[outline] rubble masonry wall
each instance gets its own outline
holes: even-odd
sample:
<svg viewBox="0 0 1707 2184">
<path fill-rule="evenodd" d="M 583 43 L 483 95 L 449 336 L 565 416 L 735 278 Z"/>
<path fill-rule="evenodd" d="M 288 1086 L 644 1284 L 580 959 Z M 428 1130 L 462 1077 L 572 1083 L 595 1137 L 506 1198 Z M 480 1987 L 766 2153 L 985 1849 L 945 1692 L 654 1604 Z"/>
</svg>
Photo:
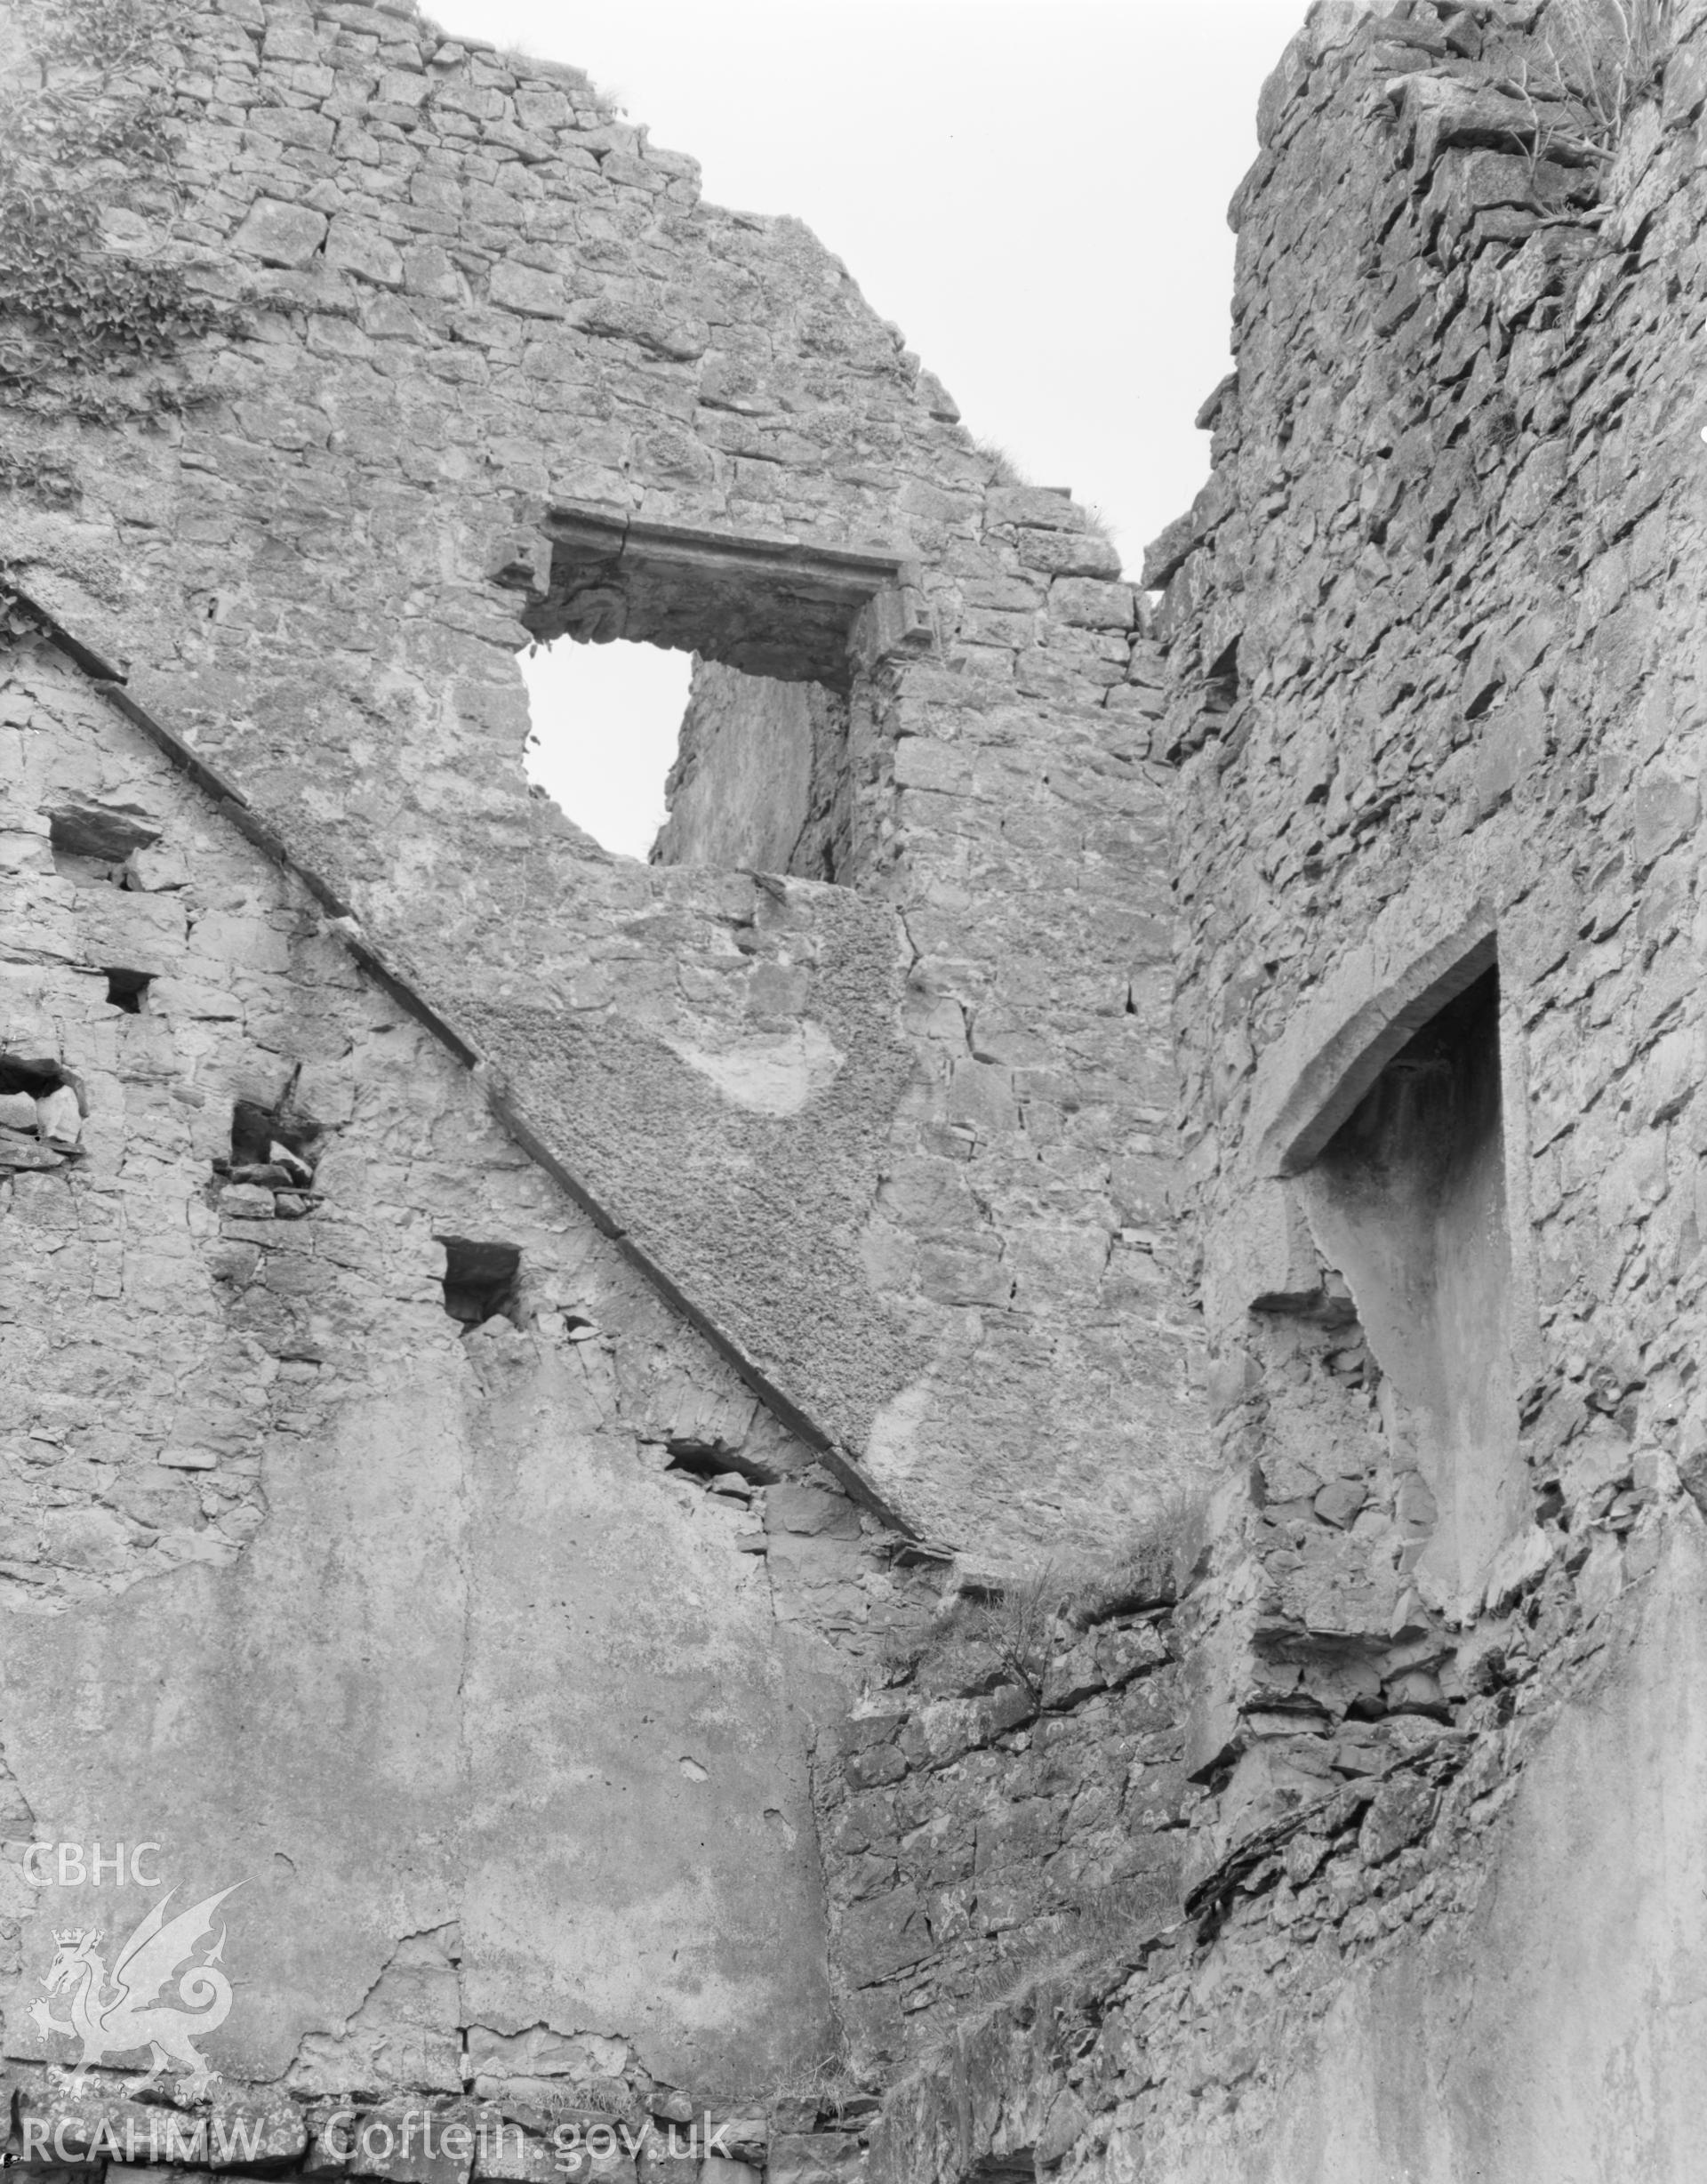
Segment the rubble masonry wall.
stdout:
<svg viewBox="0 0 1707 2184">
<path fill-rule="evenodd" d="M 491 1064 L 612 1225 L 632 1236 L 808 1433 L 859 1463 L 911 1524 L 999 1560 L 1087 1521 L 1119 1529 L 1192 1466 L 1199 1401 L 1169 1265 L 1172 1081 L 1166 1018 L 1172 927 L 1164 848 L 1174 775 L 1148 754 L 1158 674 L 1112 550 L 1065 494 L 1017 486 L 955 422 L 952 403 L 799 224 L 705 206 L 691 161 L 653 148 L 573 72 L 467 46 L 395 10 L 227 0 L 174 11 L 156 58 L 168 140 L 156 167 L 114 180 L 106 230 L 249 328 L 189 342 L 111 394 L 104 427 L 50 369 L 11 420 L 13 561 L 26 589 L 130 673 L 138 696 L 222 770 Z M 520 648 L 550 594 L 550 524 L 586 514 L 704 537 L 888 554 L 921 604 L 901 651 L 874 651 L 852 695 L 857 890 L 612 860 L 525 787 Z"/>
</svg>

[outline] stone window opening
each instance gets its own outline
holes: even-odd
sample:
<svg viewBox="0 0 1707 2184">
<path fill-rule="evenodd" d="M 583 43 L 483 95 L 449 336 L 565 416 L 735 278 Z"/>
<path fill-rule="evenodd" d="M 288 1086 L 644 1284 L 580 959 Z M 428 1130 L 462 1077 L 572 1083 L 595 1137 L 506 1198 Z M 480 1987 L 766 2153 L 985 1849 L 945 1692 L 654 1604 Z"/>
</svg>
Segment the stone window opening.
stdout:
<svg viewBox="0 0 1707 2184">
<path fill-rule="evenodd" d="M 152 979 L 152 974 L 121 968 L 108 968 L 104 973 L 107 982 L 107 1000 L 108 1005 L 132 1015 L 144 1013 L 145 1000 Z"/>
<path fill-rule="evenodd" d="M 1431 1005 L 1410 1012 L 1411 1032 L 1357 1089 L 1355 1103 L 1295 1176 L 1301 1204 L 1323 1261 L 1342 1272 L 1379 1376 L 1374 1393 L 1396 1468 L 1419 1475 L 1435 1517 L 1431 1536 L 1411 1547 L 1417 1587 L 1435 1607 L 1463 1607 L 1495 1554 L 1527 1515 L 1512 1344 L 1512 1257 L 1505 1171 L 1498 971 L 1490 942 L 1437 987 Z"/>
<path fill-rule="evenodd" d="M 532 648 L 523 662 L 531 718 L 524 763 L 533 793 L 549 798 L 606 850 L 645 861 L 668 816 L 667 781 L 676 759 L 689 699 L 693 665 L 690 656 L 621 640 L 602 645 L 566 638 Z"/>
<path fill-rule="evenodd" d="M 507 1243 L 475 1241 L 451 1235 L 438 1235 L 435 1240 L 445 1251 L 445 1265 L 442 1280 L 445 1309 L 466 1336 L 494 1318 L 504 1318 L 518 1328 L 522 1325 L 520 1304 L 521 1249 Z"/>
<path fill-rule="evenodd" d="M 538 646 L 526 669 L 533 720 L 526 763 L 536 792 L 547 789 L 578 823 L 589 823 L 575 775 L 605 775 L 623 767 L 610 747 L 625 739 L 664 760 L 662 783 L 629 788 L 620 841 L 610 820 L 591 829 L 606 846 L 665 863 L 751 870 L 837 882 L 846 875 L 853 828 L 851 743 L 859 682 L 882 658 L 929 648 L 930 616 L 902 560 L 890 555 L 731 538 L 563 510 L 546 518 L 549 568 L 541 574 L 541 542 L 497 579 L 530 595 L 522 618 Z M 653 695 L 625 719 L 618 696 L 586 704 L 579 725 L 563 719 L 576 685 L 596 687 L 576 655 L 581 649 L 691 655 L 691 678 L 624 661 L 635 691 L 645 678 Z M 597 680 L 614 694 L 615 679 L 602 662 Z"/>
</svg>

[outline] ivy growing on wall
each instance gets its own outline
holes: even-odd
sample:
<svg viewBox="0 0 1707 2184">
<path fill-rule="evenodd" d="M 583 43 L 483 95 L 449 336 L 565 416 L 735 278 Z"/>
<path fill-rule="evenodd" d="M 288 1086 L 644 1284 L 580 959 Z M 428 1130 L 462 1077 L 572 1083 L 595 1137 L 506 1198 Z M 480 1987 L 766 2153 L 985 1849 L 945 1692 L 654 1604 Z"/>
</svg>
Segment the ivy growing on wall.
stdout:
<svg viewBox="0 0 1707 2184">
<path fill-rule="evenodd" d="M 123 254 L 103 242 L 102 214 L 141 201 L 157 211 L 170 200 L 171 101 L 167 85 L 179 60 L 173 43 L 186 25 L 183 0 L 16 0 L 9 11 L 10 46 L 0 57 L 0 396 L 36 411 L 104 421 L 134 406 L 137 393 L 157 408 L 177 406 L 182 396 L 157 373 L 121 401 L 112 382 L 132 381 L 210 333 L 236 330 L 232 312 L 195 291 L 173 262 Z"/>
</svg>

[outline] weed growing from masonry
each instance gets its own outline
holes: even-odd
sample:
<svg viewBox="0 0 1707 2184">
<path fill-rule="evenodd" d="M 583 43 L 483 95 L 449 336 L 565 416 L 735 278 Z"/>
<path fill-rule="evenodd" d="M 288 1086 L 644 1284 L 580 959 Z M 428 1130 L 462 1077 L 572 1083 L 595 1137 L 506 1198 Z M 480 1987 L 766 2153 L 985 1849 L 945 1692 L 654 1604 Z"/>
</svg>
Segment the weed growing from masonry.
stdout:
<svg viewBox="0 0 1707 2184">
<path fill-rule="evenodd" d="M 1208 1487 L 1188 1481 L 1161 1497 L 1130 1536 L 1100 1555 L 1078 1558 L 1069 1564 L 1050 1558 L 1029 1572 L 1006 1579 L 974 1602 L 962 1599 L 953 1618 L 963 1631 L 995 1651 L 1006 1674 L 1040 1703 L 1051 1657 L 1069 1640 L 1062 1633 L 1086 1629 L 1117 1614 L 1182 1594 L 1203 1572 L 1210 1539 Z M 909 1666 L 917 1661 L 919 1648 L 915 1646 Z"/>
<path fill-rule="evenodd" d="M 172 44 L 187 20 L 180 0 L 19 0 L 10 12 L 12 42 L 0 68 L 0 389 L 39 412 L 108 422 L 134 406 L 103 394 L 98 381 L 136 375 L 209 333 L 240 330 L 230 310 L 190 289 L 179 266 L 117 253 L 102 242 L 102 214 L 140 196 L 157 207 L 170 165 L 171 100 L 164 85 L 178 59 Z M 156 379 L 145 394 L 156 409 L 180 405 L 175 388 Z"/>
<path fill-rule="evenodd" d="M 1604 149 L 1610 151 L 1634 108 L 1657 92 L 1669 46 L 1673 0 L 1553 0 L 1544 21 L 1543 41 L 1558 78 L 1584 101 L 1595 124 L 1594 132 Z"/>
<path fill-rule="evenodd" d="M 794 2101 L 812 2106 L 819 2116 L 838 2116 L 846 2103 L 859 2096 L 863 2089 L 849 2059 L 845 2033 L 838 2023 L 835 2026 L 836 2042 L 832 2049 L 815 2061 L 797 2066 L 779 2078 L 752 2091 L 754 2106 L 762 2106 L 770 2101 Z"/>
<path fill-rule="evenodd" d="M 1674 0 L 1551 0 L 1539 27 L 1543 67 L 1533 82 L 1527 68 L 1511 86 L 1529 108 L 1533 133 L 1527 149 L 1533 161 L 1554 158 L 1567 164 L 1599 165 L 1612 157 L 1631 116 L 1641 103 L 1658 95 L 1671 40 Z M 1578 126 L 1559 119 L 1560 100 L 1581 119 Z"/>
<path fill-rule="evenodd" d="M 1120 1611 L 1123 1603 L 1153 1594 L 1164 1571 L 1182 1598 L 1203 1572 L 1211 1541 L 1211 1488 L 1201 1481 L 1184 1481 L 1159 1494 L 1145 1522 L 1130 1542 L 1079 1578 L 1068 1611 L 1086 1624 Z"/>
<path fill-rule="evenodd" d="M 1034 1702 L 1040 1703 L 1053 1644 L 1054 1624 L 1062 1590 L 1053 1562 L 1046 1562 L 1035 1574 L 1008 1582 L 983 1610 L 983 1634 L 995 1649 L 1010 1678 L 1028 1691 Z"/>
<path fill-rule="evenodd" d="M 1030 487 L 1036 483 L 1006 448 L 991 439 L 974 437 L 973 446 L 991 466 L 991 484 L 1006 487 Z"/>
</svg>

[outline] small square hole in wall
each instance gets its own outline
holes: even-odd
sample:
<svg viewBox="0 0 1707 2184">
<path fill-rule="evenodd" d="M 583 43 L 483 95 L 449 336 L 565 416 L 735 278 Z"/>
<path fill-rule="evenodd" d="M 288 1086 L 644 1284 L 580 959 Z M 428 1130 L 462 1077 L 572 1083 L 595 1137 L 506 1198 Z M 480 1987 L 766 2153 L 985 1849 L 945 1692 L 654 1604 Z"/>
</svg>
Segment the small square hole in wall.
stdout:
<svg viewBox="0 0 1707 2184">
<path fill-rule="evenodd" d="M 151 981 L 150 974 L 118 968 L 108 968 L 106 973 L 108 984 L 107 1000 L 109 1004 L 129 1014 L 142 1014 L 144 999 Z"/>
<path fill-rule="evenodd" d="M 33 1099 L 45 1098 L 57 1090 L 65 1080 L 62 1072 L 52 1064 L 0 1056 L 0 1096 L 28 1096 Z"/>
<path fill-rule="evenodd" d="M 519 1325 L 518 1284 L 521 1254 L 517 1247 L 501 1243 L 482 1242 L 450 1236 L 436 1238 L 444 1249 L 446 1261 L 443 1286 L 445 1311 L 467 1333 L 496 1315 L 504 1317 Z"/>
<path fill-rule="evenodd" d="M 315 1146 L 322 1129 L 299 1114 L 286 1116 L 276 1107 L 265 1107 L 254 1098 L 240 1098 L 231 1108 L 231 1168 L 252 1168 L 279 1162 L 279 1152 L 288 1155 L 283 1165 L 305 1183 L 315 1172 Z"/>
<path fill-rule="evenodd" d="M 80 1154 L 84 1107 L 74 1079 L 60 1066 L 47 1060 L 0 1054 L 0 1166 L 14 1168 L 20 1164 L 17 1160 L 4 1160 L 6 1151 L 20 1144 L 40 1144 L 67 1159 Z M 38 1166 L 40 1161 L 26 1160 L 21 1165 Z"/>
<path fill-rule="evenodd" d="M 229 1156 L 214 1163 L 216 1172 L 227 1174 L 234 1180 L 263 1183 L 276 1187 L 300 1188 L 312 1182 L 318 1158 L 320 1127 L 288 1107 L 288 1099 L 273 1108 L 253 1100 L 240 1099 L 234 1103 Z"/>
</svg>

